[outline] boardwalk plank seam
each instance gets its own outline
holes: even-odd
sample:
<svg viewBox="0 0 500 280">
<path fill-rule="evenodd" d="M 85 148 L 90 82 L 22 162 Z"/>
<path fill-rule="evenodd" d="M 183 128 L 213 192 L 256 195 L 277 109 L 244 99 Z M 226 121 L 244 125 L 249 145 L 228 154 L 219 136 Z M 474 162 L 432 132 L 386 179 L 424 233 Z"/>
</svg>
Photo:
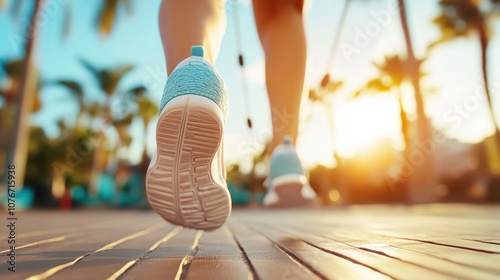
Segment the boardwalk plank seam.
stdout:
<svg viewBox="0 0 500 280">
<path fill-rule="evenodd" d="M 30 277 L 25 280 L 44 280 L 60 271 L 69 267 L 75 264 L 85 258 L 96 254 L 103 251 L 111 249 L 115 246 L 119 244 L 127 241 L 141 236 L 149 233 L 162 227 L 164 225 L 155 225 L 139 232 L 130 235 L 113 242 L 104 246 L 99 249 L 92 252 L 89 252 L 77 258 L 70 262 L 66 263 L 53 267 L 48 270 L 44 272 Z"/>
<path fill-rule="evenodd" d="M 149 249 L 134 260 L 130 261 L 126 264 L 119 270 L 115 272 L 112 276 L 111 276 L 106 280 L 113 280 L 117 279 L 124 274 L 138 262 L 140 261 L 147 256 L 161 245 L 169 240 L 182 230 L 181 226 L 176 228 L 170 232 L 164 237 L 151 246 Z"/>
<path fill-rule="evenodd" d="M 475 266 L 477 265 L 467 263 L 460 261 L 456 261 L 456 260 L 445 257 L 439 256 L 440 255 L 435 255 L 422 251 L 417 250 L 415 249 L 400 247 L 390 244 L 388 245 L 396 248 L 414 252 L 423 254 L 451 262 L 457 264 L 465 266 L 472 268 L 478 269 L 482 269 L 484 270 L 486 268 Z M 494 270 L 490 268 L 487 268 L 488 271 L 497 273 L 500 272 L 500 270 Z M 459 248 L 455 248 L 451 247 L 454 249 L 458 249 Z"/>
<path fill-rule="evenodd" d="M 345 242 L 338 240 L 327 235 L 322 234 L 318 234 L 318 236 L 346 245 L 350 247 L 355 248 L 376 254 L 382 255 L 382 256 L 390 258 L 406 263 L 426 269 L 454 277 L 456 276 L 445 271 L 439 270 L 410 261 L 393 256 L 392 256 L 380 251 L 378 251 L 372 248 L 367 248 L 363 246 L 355 246 Z M 440 258 L 436 256 L 432 255 L 424 254 L 429 256 L 435 258 L 445 261 L 455 263 L 453 264 L 470 267 L 464 264 L 452 262 L 451 260 Z M 412 252 L 418 254 L 423 254 L 422 252 L 410 250 L 405 248 L 401 248 L 388 243 L 388 246 Z M 397 237 L 391 236 L 391 238 L 410 240 L 420 242 L 420 240 Z M 476 267 L 471 267 L 474 269 L 479 269 Z M 382 274 L 384 272 L 378 271 Z"/>
<path fill-rule="evenodd" d="M 428 256 L 459 265 L 478 270 L 482 270 L 479 267 L 469 264 L 462 262 L 455 261 L 451 259 L 445 258 L 431 254 L 430 254 L 416 250 L 408 249 L 410 248 L 399 247 L 392 244 L 388 244 L 389 246 L 419 254 L 424 254 Z M 459 246 L 448 246 L 438 243 L 431 242 L 427 242 L 417 239 L 406 238 L 402 237 L 385 234 L 380 234 L 380 236 L 383 236 L 396 239 L 404 240 L 408 240 L 423 244 L 429 244 L 433 245 L 440 246 L 450 247 L 454 249 L 469 249 L 467 248 L 462 248 Z M 351 245 L 342 241 L 340 241 L 330 236 L 325 235 L 320 233 L 319 236 L 353 247 L 361 249 L 365 249 L 366 248 Z M 404 262 L 430 270 L 435 271 L 441 273 L 450 274 L 444 271 L 438 271 L 434 269 L 424 266 L 420 265 L 416 263 L 396 258 L 397 259 Z M 497 253 L 484 252 L 479 250 L 470 250 L 478 253 L 497 254 Z M 297 226 L 291 224 L 290 227 L 297 229 Z M 385 256 L 392 257 L 386 254 L 382 252 Z"/>
<path fill-rule="evenodd" d="M 270 241 L 273 245 L 285 254 L 291 259 L 295 262 L 306 268 L 312 273 L 319 277 L 321 279 L 327 280 L 328 278 L 320 272 L 318 271 L 308 263 L 303 260 L 298 256 L 291 251 L 282 246 L 273 240 L 265 234 L 254 228 L 249 226 L 246 226 L 261 236 L 266 240 Z"/>
<path fill-rule="evenodd" d="M 478 242 L 483 243 L 495 245 L 500 245 L 500 243 L 496 242 L 486 241 L 482 240 L 468 239 L 464 239 L 466 240 Z"/>
<path fill-rule="evenodd" d="M 64 240 L 69 237 L 79 235 L 77 234 L 71 234 L 67 235 L 64 235 L 56 237 L 38 241 L 16 247 L 16 250 L 34 246 L 41 245 L 49 243 L 56 242 Z M 1 251 L 0 250 L 0 254 L 5 253 L 10 251 L 10 249 L 5 250 Z"/>
<path fill-rule="evenodd" d="M 455 277 L 457 276 L 449 273 L 449 272 L 441 270 L 438 270 L 434 268 L 427 266 L 414 262 L 406 260 L 393 256 L 387 254 L 383 252 L 375 250 L 375 249 L 363 247 L 357 247 L 358 249 L 377 254 L 387 257 L 416 266 L 429 270 L 437 272 L 443 274 L 445 274 L 451 277 Z"/>
<path fill-rule="evenodd" d="M 235 236 L 234 232 L 231 230 L 229 226 L 225 225 L 223 228 L 227 235 L 232 238 L 233 242 L 234 241 L 241 252 L 243 257 L 243 259 L 249 270 L 251 274 L 251 279 L 257 280 L 261 280 L 260 279 L 256 270 L 248 256 L 246 252 L 240 243 Z"/>
<path fill-rule="evenodd" d="M 396 237 L 394 238 L 397 238 L 406 240 L 417 241 L 423 243 L 431 244 L 441 246 L 455 248 L 460 249 L 473 251 L 482 253 L 493 254 L 500 254 L 497 252 L 480 249 L 472 248 L 463 246 L 448 244 L 440 242 L 426 240 L 414 238 Z"/>
<path fill-rule="evenodd" d="M 196 235 L 192 245 L 191 250 L 183 259 L 180 264 L 176 275 L 175 280 L 186 279 L 187 274 L 192 261 L 195 257 L 198 251 L 199 247 L 199 242 L 204 232 L 205 231 L 199 230 Z"/>
<path fill-rule="evenodd" d="M 394 278 L 392 276 L 382 271 L 378 270 L 378 269 L 367 264 L 365 264 L 354 259 L 337 252 L 329 250 L 330 249 L 323 248 L 301 238 L 297 239 L 312 247 L 322 251 L 329 254 L 342 258 L 353 263 L 357 265 L 363 266 L 376 272 L 384 275 L 390 278 Z M 342 243 L 350 247 L 354 247 L 350 245 L 337 240 L 332 239 L 322 235 L 317 235 L 323 237 L 336 242 Z M 296 229 L 297 229 L 295 225 L 286 224 L 291 228 L 295 228 L 295 232 L 297 232 Z M 269 226 L 268 224 L 268 227 L 273 228 L 275 231 L 278 230 L 275 226 Z"/>
<path fill-rule="evenodd" d="M 439 274 L 450 276 L 448 273 L 425 267 L 415 263 L 406 261 L 401 259 L 390 256 L 382 252 L 378 252 L 369 250 L 364 250 L 364 248 L 357 247 L 321 234 L 306 233 L 305 235 L 314 238 L 317 236 L 327 240 L 332 241 L 353 250 L 360 250 L 365 252 L 375 257 L 386 257 L 393 260 L 398 261 L 402 263 L 424 269 L 426 271 L 432 271 Z M 387 273 L 383 270 L 377 268 L 370 264 L 359 261 L 354 258 L 333 250 L 331 249 L 325 248 L 303 238 L 297 238 L 308 245 L 330 254 L 331 254 L 349 261 L 358 265 L 364 266 L 388 277 L 394 278 L 395 276 L 391 275 L 389 271 Z M 296 234 L 304 235 L 297 226 L 289 226 L 289 229 Z M 275 229 L 275 231 L 284 231 L 274 226 L 268 226 Z"/>
</svg>

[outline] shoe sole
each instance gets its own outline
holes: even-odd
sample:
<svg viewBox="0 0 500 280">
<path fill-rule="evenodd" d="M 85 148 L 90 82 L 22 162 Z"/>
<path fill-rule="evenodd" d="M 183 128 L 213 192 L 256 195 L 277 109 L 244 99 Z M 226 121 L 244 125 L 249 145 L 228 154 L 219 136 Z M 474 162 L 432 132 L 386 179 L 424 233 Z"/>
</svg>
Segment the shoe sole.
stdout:
<svg viewBox="0 0 500 280">
<path fill-rule="evenodd" d="M 206 98 L 194 95 L 185 95 L 173 99 L 166 105 L 159 117 L 156 134 L 157 148 L 156 155 L 148 170 L 146 177 L 146 184 L 148 201 L 154 210 L 168 222 L 185 227 L 202 230 L 213 230 L 223 225 L 231 212 L 231 203 L 229 193 L 224 181 L 219 174 L 213 174 L 212 167 L 223 138 L 223 132 L 222 113 L 215 103 Z M 214 176 L 219 176 L 218 180 Z"/>
<path fill-rule="evenodd" d="M 265 205 L 265 207 L 270 208 L 285 208 L 308 207 L 314 205 L 315 199 L 313 198 L 308 198 L 304 197 L 303 192 L 304 184 L 301 182 L 289 182 L 274 186 L 271 191 L 275 192 L 278 198 L 276 202 Z"/>
</svg>

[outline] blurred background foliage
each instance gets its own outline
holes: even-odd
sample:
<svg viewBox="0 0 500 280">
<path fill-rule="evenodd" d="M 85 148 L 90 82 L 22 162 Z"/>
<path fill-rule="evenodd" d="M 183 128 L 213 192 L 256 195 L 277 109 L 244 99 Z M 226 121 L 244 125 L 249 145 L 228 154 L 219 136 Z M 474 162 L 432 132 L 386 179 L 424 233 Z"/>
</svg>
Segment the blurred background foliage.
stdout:
<svg viewBox="0 0 500 280">
<path fill-rule="evenodd" d="M 361 0 L 338 0 L 344 4 L 339 24 L 333 33 L 334 41 L 330 54 L 330 66 L 318 84 L 309 86 L 307 105 L 322 110 L 309 110 L 302 119 L 302 128 L 309 128 L 320 118 L 323 132 L 318 138 L 328 139 L 325 149 L 334 164 L 326 165 L 319 162 L 309 168 L 310 183 L 320 196 L 323 205 L 367 203 L 472 202 L 500 201 L 500 126 L 497 119 L 499 107 L 494 105 L 495 94 L 490 70 L 491 39 L 496 36 L 495 29 L 500 13 L 500 0 L 438 0 L 439 14 L 431 21 L 440 31 L 439 38 L 428 45 L 424 57 L 416 58 L 407 17 L 412 11 L 406 9 L 404 0 L 395 1 L 399 10 L 398 19 L 402 32 L 399 39 L 405 43 L 405 54 L 386 53 L 382 60 L 374 59 L 375 76 L 362 82 L 358 89 L 348 89 L 350 103 L 368 96 L 387 96 L 397 104 L 398 109 L 392 117 L 400 120 L 399 132 L 403 145 L 400 149 L 387 139 L 377 140 L 364 147 L 362 153 L 347 157 L 341 155 L 334 140 L 336 133 L 335 123 L 336 97 L 341 90 L 346 90 L 345 82 L 329 70 L 337 63 L 334 54 L 340 51 L 339 39 L 345 28 L 344 21 L 357 13 L 350 4 Z M 144 190 L 144 177 L 153 147 L 149 147 L 150 128 L 154 126 L 159 109 L 151 89 L 143 83 L 135 83 L 126 80 L 138 66 L 124 62 L 111 66 L 100 65 L 93 60 L 79 57 L 78 64 L 91 78 L 100 98 L 90 98 L 94 93 L 87 90 L 88 80 L 64 77 L 47 79 L 39 73 L 33 56 L 37 46 L 39 29 L 27 24 L 20 39 L 9 33 L 7 37 L 13 47 L 16 43 L 23 49 L 20 56 L 0 58 L 0 167 L 15 161 L 18 175 L 19 192 L 33 193 L 35 206 L 69 208 L 79 206 L 102 206 L 147 207 Z M 476 143 L 467 143 L 449 137 L 433 125 L 425 110 L 430 96 L 439 94 L 439 88 L 424 86 L 421 81 L 429 75 L 421 67 L 439 47 L 462 38 L 477 40 L 479 47 L 479 61 L 489 119 L 495 129 L 493 134 Z M 265 138 L 264 144 L 255 149 L 246 165 L 239 162 L 230 162 L 228 168 L 228 184 L 235 204 L 259 203 L 265 191 L 264 185 L 269 157 L 266 152 L 269 139 Z M 102 40 L 112 36 L 121 10 L 130 19 L 140 2 L 129 0 L 99 0 L 95 17 L 87 19 Z M 48 136 L 45 129 L 30 120 L 42 108 L 41 91 L 65 91 L 65 96 L 50 107 L 56 111 L 68 101 L 78 104 L 72 114 L 54 120 L 59 132 L 56 137 Z M 14 22 L 22 20 L 34 23 L 48 3 L 40 0 L 8 1 L 4 0 L 0 2 L 1 16 Z M 76 24 L 85 24 L 71 19 L 79 12 L 70 1 L 49 0 L 61 8 L 62 25 L 60 37 L 64 40 L 70 35 Z M 132 162 L 127 156 L 135 139 L 141 139 L 142 151 L 139 161 Z M 2 168 L 2 194 L 6 189 L 4 172 L 7 168 Z M 141 123 L 141 129 L 131 129 L 133 123 Z M 408 109 L 408 97 L 416 105 Z M 228 5 L 244 5 L 239 1 L 232 1 Z M 411 94 L 405 93 L 405 87 L 412 87 Z M 139 50 L 129 55 L 141 55 Z"/>
</svg>

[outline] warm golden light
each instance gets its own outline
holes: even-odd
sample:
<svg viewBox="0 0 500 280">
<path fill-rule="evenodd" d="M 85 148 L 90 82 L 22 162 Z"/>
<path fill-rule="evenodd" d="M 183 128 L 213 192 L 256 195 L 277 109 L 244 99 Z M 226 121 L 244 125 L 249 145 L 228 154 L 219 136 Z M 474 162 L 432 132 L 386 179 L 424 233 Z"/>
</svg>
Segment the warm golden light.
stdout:
<svg viewBox="0 0 500 280">
<path fill-rule="evenodd" d="M 303 123 L 301 129 L 297 145 L 297 150 L 302 160 L 303 164 L 307 167 L 311 167 L 318 164 L 329 167 L 334 167 L 336 164 L 334 157 L 333 142 L 329 127 L 328 116 L 323 107 L 316 104 L 310 104 L 310 108 L 314 113 L 312 114 L 310 119 Z"/>
<path fill-rule="evenodd" d="M 333 156 L 334 150 L 339 156 L 347 158 L 366 153 L 375 144 L 384 139 L 389 139 L 397 145 L 401 142 L 399 111 L 397 102 L 390 94 L 381 96 L 365 96 L 357 99 L 344 101 L 333 109 L 333 124 L 329 123 L 328 114 L 325 107 L 315 104 L 310 104 L 308 109 L 313 112 L 310 119 L 303 123 L 297 146 L 298 151 L 307 167 L 318 165 L 333 167 L 337 164 Z M 330 125 L 333 130 L 333 138 L 332 133 Z"/>
<path fill-rule="evenodd" d="M 64 177 L 55 175 L 53 176 L 52 189 L 52 193 L 54 197 L 59 198 L 63 196 L 65 191 L 65 182 Z"/>
<path fill-rule="evenodd" d="M 401 138 L 399 129 L 400 125 L 399 112 L 397 102 L 392 95 L 384 95 L 382 96 L 366 96 L 351 101 L 347 101 L 337 106 L 335 117 L 335 139 L 337 143 L 336 149 L 339 155 L 343 157 L 350 157 L 362 153 L 367 150 L 374 144 L 380 140 L 388 138 L 397 143 Z"/>
<path fill-rule="evenodd" d="M 330 200 L 330 201 L 335 202 L 339 201 L 341 196 L 339 191 L 335 189 L 334 189 L 329 192 L 328 196 Z"/>
</svg>

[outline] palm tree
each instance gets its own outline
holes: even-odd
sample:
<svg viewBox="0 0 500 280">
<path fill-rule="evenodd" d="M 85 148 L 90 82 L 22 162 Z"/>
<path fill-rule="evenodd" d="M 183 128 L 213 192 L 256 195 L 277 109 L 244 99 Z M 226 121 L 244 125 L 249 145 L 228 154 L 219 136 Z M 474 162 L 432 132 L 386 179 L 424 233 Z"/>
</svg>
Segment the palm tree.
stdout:
<svg viewBox="0 0 500 280">
<path fill-rule="evenodd" d="M 110 69 L 104 69 L 106 68 L 99 69 L 81 58 L 82 64 L 92 75 L 102 92 L 105 94 L 106 100 L 104 107 L 101 111 L 103 114 L 104 125 L 109 124 L 113 124 L 113 118 L 110 104 L 112 96 L 116 93 L 118 84 L 127 73 L 133 69 L 133 65 L 125 65 Z M 94 157 L 94 167 L 92 171 L 90 187 L 90 192 L 93 193 L 97 188 L 96 184 L 97 178 L 104 168 L 104 155 L 105 153 L 103 145 L 97 145 Z M 123 127 L 126 123 L 114 120 L 121 140 L 125 143 L 127 142 L 126 132 Z M 104 139 L 104 131 L 100 130 L 98 133 L 100 139 Z M 128 113 L 126 111 L 124 119 L 128 117 Z M 123 115 L 124 112 L 119 112 Z"/>
<path fill-rule="evenodd" d="M 326 74 L 323 79 L 321 86 L 317 89 L 310 89 L 308 99 L 310 102 L 318 104 L 323 107 L 327 115 L 327 124 L 331 142 L 333 162 L 337 162 L 336 170 L 338 175 L 334 177 L 335 181 L 333 183 L 342 193 L 343 200 L 344 202 L 348 201 L 347 187 L 344 181 L 343 172 L 343 167 L 341 159 L 336 150 L 335 136 L 334 113 L 333 105 L 334 105 L 333 97 L 343 85 L 343 81 L 331 81 L 329 74 Z M 328 184 L 331 182 L 326 179 L 322 183 Z M 308 118 L 312 118 L 312 114 Z"/>
<path fill-rule="evenodd" d="M 334 118 L 333 111 L 333 97 L 336 92 L 342 87 L 344 81 L 330 81 L 329 75 L 324 76 L 328 79 L 319 89 L 310 89 L 308 97 L 308 100 L 321 106 L 322 106 L 327 113 L 328 117 L 327 121 L 332 146 L 333 150 L 335 149 L 334 145 L 333 140 L 335 136 Z"/>
<path fill-rule="evenodd" d="M 378 71 L 378 76 L 372 80 L 368 81 L 362 89 L 355 93 L 355 97 L 358 97 L 363 94 L 368 93 L 379 93 L 386 94 L 391 93 L 392 88 L 396 90 L 396 98 L 399 104 L 401 123 L 401 133 L 403 137 L 405 145 L 403 153 L 403 161 L 409 161 L 411 142 L 412 138 L 410 134 L 408 114 L 405 111 L 403 103 L 403 95 L 401 89 L 401 85 L 410 78 L 406 71 L 407 61 L 402 59 L 397 55 L 392 56 L 386 56 L 384 61 L 381 63 L 374 63 L 374 64 Z"/>
<path fill-rule="evenodd" d="M 124 8 L 127 14 L 130 15 L 132 11 L 132 0 L 103 0 L 99 8 L 99 12 L 96 21 L 97 28 L 99 29 L 99 33 L 103 36 L 109 36 L 112 31 L 114 24 L 116 21 L 116 17 L 118 10 L 120 7 Z"/>
<path fill-rule="evenodd" d="M 441 37 L 429 47 L 432 48 L 442 43 L 448 42 L 457 38 L 468 38 L 477 34 L 480 43 L 481 61 L 481 68 L 483 81 L 489 110 L 489 114 L 495 130 L 494 133 L 497 147 L 500 147 L 500 125 L 495 116 L 495 111 L 493 107 L 491 93 L 488 76 L 488 69 L 487 65 L 488 59 L 489 36 L 491 32 L 488 27 L 488 20 L 494 16 L 498 16 L 500 9 L 500 0 L 486 0 L 482 1 L 470 0 L 441 0 L 439 4 L 441 8 L 441 14 L 433 19 L 433 23 L 437 25 L 441 31 Z M 481 3 L 485 3 L 491 7 L 486 11 L 482 11 L 480 7 Z"/>
<path fill-rule="evenodd" d="M 4 105 L 0 110 L 0 115 L 2 115 L 0 123 L 0 133 L 3 135 L 9 135 L 16 129 L 15 124 L 15 118 L 17 106 L 18 95 L 21 85 L 21 76 L 23 72 L 24 61 L 19 59 L 15 59 L 1 63 L 4 73 L 6 74 L 5 78 L 7 86 L 8 87 L 0 88 L 0 97 L 2 97 Z M 33 69 L 33 75 L 35 80 L 33 85 L 30 85 L 30 90 L 32 90 L 33 99 L 30 105 L 29 112 L 30 114 L 40 109 L 41 105 L 39 93 L 40 91 L 40 81 L 36 77 L 37 69 Z M 0 141 L 0 147 L 1 151 L 0 162 L 6 160 L 6 163 L 10 162 L 11 155 L 11 149 L 6 148 L 10 145 L 8 137 L 3 137 Z M 7 155 L 7 159 L 3 156 L 4 151 Z"/>
<path fill-rule="evenodd" d="M 27 27 L 25 34 L 24 59 L 23 58 L 22 72 L 20 76 L 20 86 L 17 95 L 17 102 L 18 106 L 15 115 L 14 131 L 10 140 L 10 147 L 7 157 L 6 162 L 12 162 L 16 164 L 17 184 L 19 187 L 23 187 L 26 166 L 27 154 L 27 149 L 30 131 L 30 124 L 29 120 L 30 114 L 30 110 L 33 106 L 35 89 L 33 89 L 35 77 L 31 66 L 33 61 L 33 54 L 36 44 L 36 38 L 38 34 L 38 29 L 36 25 L 44 0 L 34 0 L 34 5 L 32 10 L 28 17 L 31 25 Z M 131 0 L 104 0 L 99 8 L 100 12 L 96 22 L 101 34 L 106 37 L 111 33 L 116 16 L 118 8 L 123 6 L 128 14 L 131 14 L 132 9 Z M 71 10 L 66 3 L 66 10 L 64 22 L 63 35 L 68 34 L 70 20 L 68 15 Z M 17 15 L 20 9 L 22 1 L 13 1 L 13 9 Z M 4 177 L 0 183 L 5 183 L 8 178 Z M 0 3 L 2 8 L 4 3 Z"/>
<path fill-rule="evenodd" d="M 142 120 L 144 127 L 144 149 L 143 153 L 142 160 L 148 160 L 147 153 L 147 132 L 148 126 L 152 119 L 158 115 L 159 109 L 157 103 L 150 99 L 144 96 L 137 96 L 136 101 L 138 107 L 136 115 Z"/>
<path fill-rule="evenodd" d="M 92 123 L 97 120 L 104 121 L 116 130 L 119 140 L 119 144 L 114 147 L 110 152 L 103 149 L 102 145 L 94 146 L 93 159 L 92 166 L 90 166 L 91 179 L 88 183 L 95 189 L 95 182 L 96 178 L 102 171 L 105 158 L 115 154 L 119 148 L 129 146 L 132 140 L 132 138 L 128 131 L 133 119 L 137 117 L 141 118 L 146 129 L 149 122 L 158 114 L 158 106 L 150 99 L 145 96 L 146 88 L 143 86 L 136 86 L 126 91 L 120 98 L 120 107 L 122 111 L 119 117 L 112 116 L 111 107 L 107 105 L 103 106 L 96 103 L 84 103 L 83 97 L 84 93 L 81 83 L 73 80 L 65 79 L 44 83 L 47 85 L 63 86 L 69 91 L 79 104 L 80 109 L 77 115 L 77 122 L 73 128 L 67 128 L 62 120 L 58 124 L 68 140 L 81 138 L 82 131 L 92 131 Z M 119 67 L 112 69 L 98 70 L 86 62 L 86 67 L 91 69 L 91 73 L 93 73 L 108 100 L 115 94 L 120 94 L 117 90 L 118 83 L 131 68 L 128 66 Z M 105 138 L 103 131 L 89 132 L 86 137 L 92 136 Z M 81 169 L 80 172 L 73 171 L 65 175 L 70 176 L 82 173 Z M 85 124 L 80 122 L 84 119 L 90 119 L 92 122 Z M 147 162 L 147 157 L 143 156 L 144 162 Z M 146 155 L 146 146 L 143 154 Z M 98 144 L 105 141 L 95 142 Z"/>
<path fill-rule="evenodd" d="M 10 148 L 8 152 L 6 161 L 8 164 L 13 163 L 16 165 L 17 185 L 21 188 L 24 184 L 24 178 L 26 166 L 28 144 L 30 128 L 30 123 L 29 119 L 35 98 L 35 69 L 32 67 L 33 55 L 38 28 L 35 27 L 43 0 L 35 0 L 33 8 L 29 17 L 31 25 L 27 27 L 25 39 L 24 53 L 24 57 L 19 78 L 19 87 L 17 93 L 17 108 L 15 112 L 14 124 L 12 133 L 12 137 L 10 141 Z M 6 182 L 6 177 L 4 174 L 2 183 Z"/>
<path fill-rule="evenodd" d="M 425 113 L 425 107 L 420 84 L 420 62 L 415 56 L 411 39 L 407 18 L 405 4 L 404 0 L 398 0 L 400 15 L 400 20 L 403 31 L 406 48 L 406 71 L 414 90 L 414 95 L 416 107 L 417 122 L 417 134 L 416 141 L 422 144 L 426 142 L 432 141 L 431 127 Z M 435 181 L 434 166 L 432 153 L 427 153 L 421 163 L 413 166 L 415 170 L 410 177 L 410 197 L 413 202 L 431 202 L 435 200 L 436 196 L 434 191 Z"/>
</svg>

